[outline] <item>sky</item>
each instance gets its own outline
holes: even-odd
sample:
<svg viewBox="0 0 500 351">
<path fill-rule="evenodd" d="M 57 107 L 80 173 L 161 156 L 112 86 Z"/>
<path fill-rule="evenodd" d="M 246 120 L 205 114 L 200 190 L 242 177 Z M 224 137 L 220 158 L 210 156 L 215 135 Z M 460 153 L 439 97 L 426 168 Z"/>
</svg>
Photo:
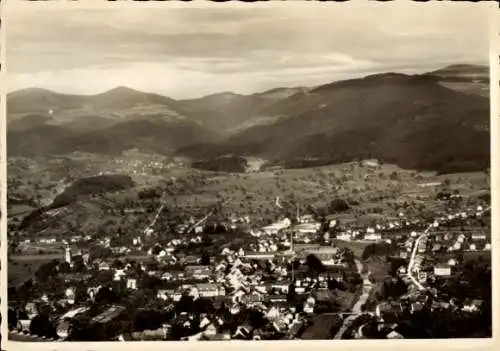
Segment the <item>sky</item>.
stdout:
<svg viewBox="0 0 500 351">
<path fill-rule="evenodd" d="M 184 6 L 175 7 L 165 3 L 161 6 L 121 6 L 91 9 L 75 6 L 67 8 L 40 5 L 6 7 L 6 53 L 7 83 L 9 91 L 33 87 L 45 88 L 63 93 L 82 94 L 98 93 L 120 86 L 162 94 L 178 99 L 198 97 L 209 94 L 228 91 L 247 94 L 279 87 L 310 86 L 382 72 L 418 73 L 458 63 L 488 64 L 488 8 L 479 4 L 439 3 L 432 6 L 428 3 L 370 4 L 303 2 L 294 4 L 281 2 L 261 5 L 230 6 L 226 3 L 205 7 Z"/>
</svg>

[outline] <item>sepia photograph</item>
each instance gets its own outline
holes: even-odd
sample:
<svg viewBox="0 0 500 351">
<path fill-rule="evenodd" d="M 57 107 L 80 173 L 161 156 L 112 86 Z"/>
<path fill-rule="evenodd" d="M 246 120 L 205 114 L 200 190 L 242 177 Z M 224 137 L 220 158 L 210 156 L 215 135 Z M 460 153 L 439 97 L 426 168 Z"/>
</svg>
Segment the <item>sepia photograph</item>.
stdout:
<svg viewBox="0 0 500 351">
<path fill-rule="evenodd" d="M 21 342 L 253 341 L 492 338 L 492 270 L 490 139 L 490 6 L 480 4 L 426 5 L 418 3 L 380 4 L 270 3 L 248 6 L 224 4 L 197 6 L 57 6 L 48 3 L 23 6 L 11 1 L 4 5 L 7 174 L 6 241 L 7 297 L 2 340 Z"/>
</svg>

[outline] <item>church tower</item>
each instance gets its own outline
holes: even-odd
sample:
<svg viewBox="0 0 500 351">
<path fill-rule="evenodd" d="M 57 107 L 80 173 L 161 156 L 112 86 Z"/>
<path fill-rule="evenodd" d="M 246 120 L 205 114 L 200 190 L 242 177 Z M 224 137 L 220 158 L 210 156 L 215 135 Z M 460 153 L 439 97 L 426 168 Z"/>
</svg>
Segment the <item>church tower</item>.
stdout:
<svg viewBox="0 0 500 351">
<path fill-rule="evenodd" d="M 65 261 L 69 264 L 71 264 L 72 258 L 71 247 L 70 249 L 69 245 L 66 245 L 65 252 Z"/>
</svg>

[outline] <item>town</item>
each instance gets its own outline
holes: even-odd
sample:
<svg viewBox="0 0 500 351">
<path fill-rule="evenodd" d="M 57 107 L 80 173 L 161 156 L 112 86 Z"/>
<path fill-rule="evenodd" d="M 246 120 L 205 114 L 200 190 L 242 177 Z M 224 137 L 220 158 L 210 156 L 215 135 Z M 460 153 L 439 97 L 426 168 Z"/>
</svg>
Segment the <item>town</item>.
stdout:
<svg viewBox="0 0 500 351">
<path fill-rule="evenodd" d="M 445 338 L 463 336 L 484 337 L 491 333 L 491 243 L 490 204 L 481 197 L 460 202 L 461 195 L 439 193 L 448 210 L 436 211 L 433 218 L 425 218 L 400 210 L 395 219 L 379 220 L 369 225 L 338 220 L 343 201 L 332 200 L 331 213 L 318 214 L 298 204 L 271 223 L 259 226 L 250 216 L 219 218 L 216 223 L 210 219 L 215 210 L 198 219 L 191 216 L 175 226 L 175 236 L 160 241 L 156 224 L 165 206 L 163 199 L 150 216 L 151 221 L 140 234 L 124 244 L 107 236 L 75 235 L 63 238 L 46 236 L 21 240 L 20 247 L 52 247 L 50 259 L 30 272 L 20 283 L 9 287 L 8 337 L 13 340 L 101 341 L 106 340 L 231 340 Z M 286 200 L 276 196 L 272 205 L 279 210 L 285 206 Z M 14 264 L 23 265 L 22 254 Z"/>
</svg>

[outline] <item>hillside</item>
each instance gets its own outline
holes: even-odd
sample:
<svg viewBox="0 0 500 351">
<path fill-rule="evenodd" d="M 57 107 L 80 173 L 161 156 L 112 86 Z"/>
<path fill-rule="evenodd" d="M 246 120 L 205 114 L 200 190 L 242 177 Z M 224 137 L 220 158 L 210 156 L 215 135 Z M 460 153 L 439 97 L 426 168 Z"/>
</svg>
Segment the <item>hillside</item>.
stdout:
<svg viewBox="0 0 500 351">
<path fill-rule="evenodd" d="M 39 218 L 45 218 L 47 213 L 69 206 L 76 206 L 78 201 L 82 196 L 86 197 L 94 195 L 99 195 L 116 192 L 132 188 L 135 184 L 131 177 L 126 175 L 117 174 L 115 175 L 103 175 L 79 179 L 66 188 L 56 197 L 50 205 L 41 207 L 31 212 L 22 219 L 21 228 L 26 228 L 34 224 L 43 225 L 47 225 Z"/>
<path fill-rule="evenodd" d="M 212 158 L 223 155 L 250 155 L 264 158 L 287 167 L 308 166 L 343 162 L 373 157 L 408 168 L 439 170 L 443 172 L 484 169 L 489 163 L 489 101 L 484 97 L 461 93 L 442 86 L 432 77 L 388 73 L 332 83 L 283 99 L 266 109 L 267 114 L 282 117 L 277 123 L 248 128 L 224 142 L 211 145 L 191 146 L 178 150 L 177 154 L 199 159 Z"/>
<path fill-rule="evenodd" d="M 482 96 L 489 97 L 489 66 L 458 64 L 456 65 L 451 65 L 438 70 L 433 71 L 426 74 L 428 76 L 434 77 L 439 84 L 454 90 L 469 94 L 473 94 Z"/>
<path fill-rule="evenodd" d="M 196 123 L 189 121 L 171 122 L 153 118 L 128 121 L 114 124 L 108 127 L 94 130 L 81 128 L 74 129 L 71 125 L 62 126 L 45 124 L 25 130 L 9 130 L 7 141 L 8 152 L 9 156 L 32 155 L 63 155 L 78 151 L 100 154 L 118 154 L 131 149 L 137 149 L 142 151 L 153 152 L 166 155 L 178 148 L 197 142 L 210 142 L 217 139 L 216 135 Z"/>
<path fill-rule="evenodd" d="M 346 162 L 358 159 L 374 158 L 406 168 L 436 170 L 444 173 L 481 170 L 489 166 L 489 103 L 487 97 L 489 82 L 487 66 L 453 65 L 428 73 L 414 76 L 394 73 L 377 74 L 361 78 L 334 82 L 313 88 L 278 88 L 250 95 L 244 95 L 226 92 L 189 100 L 176 100 L 156 94 L 146 93 L 122 87 L 97 95 L 64 95 L 41 89 L 28 89 L 8 94 L 8 154 L 14 156 L 69 154 L 77 151 L 113 155 L 132 149 L 164 155 L 189 157 L 198 168 L 223 170 L 226 164 L 233 171 L 245 168 L 239 157 L 256 157 L 267 161 L 267 166 L 280 166 L 288 168 L 306 167 Z"/>
<path fill-rule="evenodd" d="M 48 114 L 51 109 L 54 116 L 63 115 L 64 113 L 78 115 L 79 112 L 86 113 L 92 112 L 99 113 L 118 111 L 140 106 L 162 106 L 167 108 L 176 101 L 174 100 L 157 94 L 147 93 L 124 87 L 119 87 L 99 94 L 91 95 L 78 95 L 62 94 L 39 88 L 30 88 L 7 94 L 8 102 L 7 112 L 9 116 L 15 116 L 16 114 L 33 113 Z"/>
<path fill-rule="evenodd" d="M 252 117 L 259 116 L 262 110 L 276 102 L 289 97 L 306 88 L 277 88 L 265 92 L 248 95 L 235 94 L 228 92 L 215 94 L 196 99 L 178 101 L 176 107 L 181 113 L 193 119 L 198 121 L 210 129 L 218 131 L 232 131 L 239 126 L 246 123 Z"/>
</svg>

